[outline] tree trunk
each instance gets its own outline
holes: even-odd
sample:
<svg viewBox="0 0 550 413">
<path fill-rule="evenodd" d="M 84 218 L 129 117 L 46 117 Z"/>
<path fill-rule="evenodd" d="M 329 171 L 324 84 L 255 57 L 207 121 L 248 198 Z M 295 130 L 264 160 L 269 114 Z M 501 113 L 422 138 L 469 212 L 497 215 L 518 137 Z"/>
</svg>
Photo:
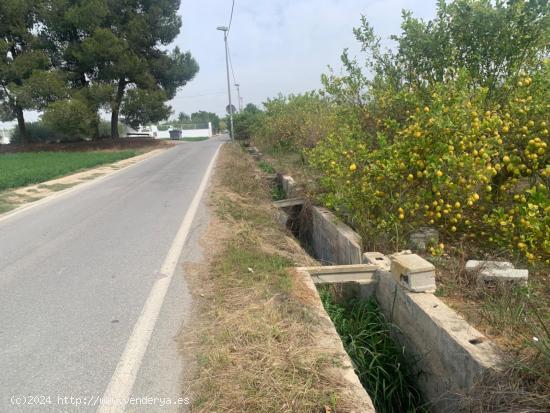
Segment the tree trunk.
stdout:
<svg viewBox="0 0 550 413">
<path fill-rule="evenodd" d="M 25 146 L 29 143 L 29 139 L 27 130 L 26 129 L 26 125 L 24 117 L 24 113 L 22 108 L 16 105 L 15 110 L 16 116 L 18 124 L 19 132 L 20 136 L 21 144 Z"/>
<path fill-rule="evenodd" d="M 126 83 L 124 79 L 120 79 L 118 83 L 116 98 L 112 108 L 111 123 L 111 138 L 115 139 L 119 137 L 118 125 L 120 108 L 124 94 Z"/>
</svg>

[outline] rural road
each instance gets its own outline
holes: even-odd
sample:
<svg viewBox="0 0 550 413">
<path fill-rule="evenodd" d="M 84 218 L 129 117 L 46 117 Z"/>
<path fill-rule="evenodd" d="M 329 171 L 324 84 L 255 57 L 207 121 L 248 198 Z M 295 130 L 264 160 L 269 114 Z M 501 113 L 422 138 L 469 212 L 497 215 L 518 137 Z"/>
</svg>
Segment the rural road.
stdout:
<svg viewBox="0 0 550 413">
<path fill-rule="evenodd" d="M 205 177 L 212 168 L 215 155 L 226 137 L 183 144 L 101 180 L 0 221 L 0 412 L 185 412 L 185 390 L 181 388 L 183 363 L 177 339 L 192 304 L 185 283 L 182 262 L 200 260 L 199 236 L 206 226 L 207 215 L 200 196 L 207 182 Z M 107 401 L 100 407 L 100 400 L 105 394 Z M 132 401 L 123 408 L 128 398 L 140 398 Z"/>
</svg>

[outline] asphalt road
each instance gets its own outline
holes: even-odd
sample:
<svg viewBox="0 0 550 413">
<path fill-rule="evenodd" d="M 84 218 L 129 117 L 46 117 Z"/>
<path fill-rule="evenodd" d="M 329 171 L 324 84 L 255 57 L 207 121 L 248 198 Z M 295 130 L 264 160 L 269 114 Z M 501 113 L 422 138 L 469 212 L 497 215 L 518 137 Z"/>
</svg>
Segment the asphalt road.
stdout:
<svg viewBox="0 0 550 413">
<path fill-rule="evenodd" d="M 155 282 L 167 276 L 161 272 L 163 264 L 208 167 L 223 139 L 215 138 L 204 142 L 185 143 L 97 182 L 0 221 L 0 412 L 96 412 L 99 399 L 108 387 Z M 130 397 L 140 398 L 125 411 L 146 412 L 163 412 L 184 411 L 185 401 L 173 401 L 187 396 L 181 386 L 182 361 L 177 338 L 192 304 L 186 288 L 182 265 L 177 265 L 136 377 L 130 387 Z M 201 252 L 197 241 L 207 219 L 205 208 L 201 201 L 179 262 L 200 260 Z M 167 402 L 180 404 L 168 406 Z"/>
</svg>

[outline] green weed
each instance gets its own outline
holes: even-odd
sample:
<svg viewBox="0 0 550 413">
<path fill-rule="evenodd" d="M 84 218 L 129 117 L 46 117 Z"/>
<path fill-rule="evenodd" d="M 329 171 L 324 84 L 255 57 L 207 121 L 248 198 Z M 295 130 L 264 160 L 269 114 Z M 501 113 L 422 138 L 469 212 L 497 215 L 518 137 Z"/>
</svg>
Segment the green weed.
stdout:
<svg viewBox="0 0 550 413">
<path fill-rule="evenodd" d="M 426 411 L 421 407 L 422 399 L 418 390 L 414 385 L 416 378 L 412 371 L 412 365 L 404 359 L 403 351 L 390 337 L 391 324 L 387 322 L 379 309 L 375 299 L 365 300 L 351 300 L 345 304 L 336 303 L 332 294 L 328 288 L 320 289 L 321 300 L 342 339 L 345 348 L 352 361 L 361 382 L 369 394 L 378 412 L 415 412 Z"/>
<path fill-rule="evenodd" d="M 258 163 L 258 167 L 264 172 L 270 174 L 276 173 L 276 172 L 272 165 L 265 161 L 261 161 Z"/>
<path fill-rule="evenodd" d="M 107 152 L 39 152 L 8 154 L 0 155 L 0 191 L 38 183 L 69 174 L 84 169 L 93 167 L 99 165 L 114 162 L 137 155 L 137 152 L 132 150 L 123 150 L 125 151 Z"/>
</svg>

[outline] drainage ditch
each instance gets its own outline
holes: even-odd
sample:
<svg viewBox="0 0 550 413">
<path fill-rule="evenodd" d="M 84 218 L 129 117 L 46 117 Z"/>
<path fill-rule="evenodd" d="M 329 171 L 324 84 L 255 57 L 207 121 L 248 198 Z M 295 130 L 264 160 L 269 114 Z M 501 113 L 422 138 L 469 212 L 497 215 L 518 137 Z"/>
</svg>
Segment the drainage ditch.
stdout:
<svg viewBox="0 0 550 413">
<path fill-rule="evenodd" d="M 392 339 L 391 335 L 393 326 L 388 322 L 381 311 L 375 298 L 363 299 L 356 298 L 343 302 L 339 302 L 337 294 L 331 287 L 325 285 L 318 288 L 322 303 L 342 340 L 345 349 L 352 361 L 359 379 L 371 398 L 377 412 L 381 413 L 404 412 L 419 412 L 426 411 L 421 394 L 416 384 L 416 375 L 413 363 L 405 358 L 402 348 Z"/>
<path fill-rule="evenodd" d="M 357 375 L 379 413 L 408 412 L 424 412 L 422 395 L 416 384 L 417 372 L 410 360 L 406 360 L 403 349 L 392 337 L 393 326 L 386 319 L 374 297 L 366 299 L 354 298 L 345 298 L 339 293 L 337 288 L 322 284 L 318 286 L 318 291 L 325 310 L 331 319 L 352 362 Z M 310 206 L 302 199 L 282 199 L 280 195 L 285 193 L 279 181 L 274 181 L 272 187 L 273 200 L 278 207 L 281 215 L 281 220 L 309 255 L 322 262 L 312 246 L 312 231 Z"/>
<path fill-rule="evenodd" d="M 356 370 L 354 377 L 357 386 L 359 378 L 379 412 L 402 411 L 431 411 L 435 413 L 456 411 L 463 396 L 475 393 L 475 385 L 486 374 L 491 374 L 499 369 L 500 358 L 494 345 L 431 292 L 435 287 L 434 266 L 420 257 L 410 253 L 402 253 L 389 257 L 376 252 L 363 253 L 361 237 L 327 209 L 308 204 L 304 199 L 298 198 L 300 191 L 294 180 L 288 176 L 269 174 L 273 187 L 274 203 L 279 209 L 280 222 L 288 228 L 310 255 L 323 264 L 322 267 L 297 268 L 310 282 L 310 289 L 318 292 L 337 332 Z M 261 161 L 261 154 L 252 148 L 254 158 Z"/>
</svg>

